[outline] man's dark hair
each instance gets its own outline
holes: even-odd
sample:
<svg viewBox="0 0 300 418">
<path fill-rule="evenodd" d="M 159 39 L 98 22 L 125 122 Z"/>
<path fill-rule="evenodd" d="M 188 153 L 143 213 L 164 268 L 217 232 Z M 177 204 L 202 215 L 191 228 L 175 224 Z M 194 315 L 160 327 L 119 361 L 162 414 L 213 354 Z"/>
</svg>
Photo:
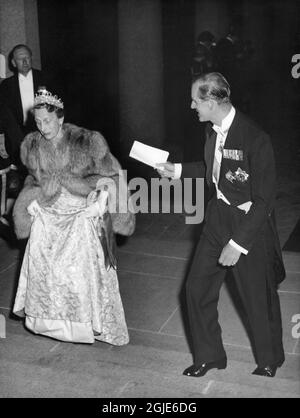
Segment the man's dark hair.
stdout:
<svg viewBox="0 0 300 418">
<path fill-rule="evenodd" d="M 32 51 L 27 45 L 23 44 L 19 44 L 17 45 L 12 49 L 11 53 L 11 57 L 14 58 L 14 53 L 19 49 L 24 48 L 28 51 L 31 56 L 32 56 Z"/>
<path fill-rule="evenodd" d="M 208 42 L 212 43 L 215 42 L 215 37 L 211 32 L 207 31 L 203 31 L 198 35 L 197 40 L 198 43 L 203 42 Z"/>
</svg>

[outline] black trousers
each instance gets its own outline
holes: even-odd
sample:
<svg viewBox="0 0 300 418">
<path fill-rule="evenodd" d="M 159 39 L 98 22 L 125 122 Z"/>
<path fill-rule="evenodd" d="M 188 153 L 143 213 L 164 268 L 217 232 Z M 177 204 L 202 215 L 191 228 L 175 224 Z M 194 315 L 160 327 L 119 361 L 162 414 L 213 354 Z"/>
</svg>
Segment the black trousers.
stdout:
<svg viewBox="0 0 300 418">
<path fill-rule="evenodd" d="M 220 289 L 225 277 L 228 268 L 232 269 L 233 275 L 248 318 L 254 344 L 254 353 L 258 366 L 273 365 L 281 365 L 284 360 L 284 352 L 282 342 L 282 330 L 280 306 L 276 283 L 271 272 L 272 264 L 269 259 L 272 252 L 266 246 L 269 241 L 265 239 L 263 229 L 257 238 L 255 243 L 247 255 L 241 255 L 237 264 L 233 267 L 223 267 L 218 262 L 222 249 L 231 238 L 233 229 L 237 227 L 245 213 L 240 210 L 214 198 L 207 207 L 206 221 L 201 238 L 196 249 L 187 280 L 186 289 L 188 313 L 193 345 L 194 364 L 199 365 L 205 362 L 216 361 L 226 356 L 222 341 L 221 330 L 218 320 L 218 312 L 217 308 Z"/>
</svg>

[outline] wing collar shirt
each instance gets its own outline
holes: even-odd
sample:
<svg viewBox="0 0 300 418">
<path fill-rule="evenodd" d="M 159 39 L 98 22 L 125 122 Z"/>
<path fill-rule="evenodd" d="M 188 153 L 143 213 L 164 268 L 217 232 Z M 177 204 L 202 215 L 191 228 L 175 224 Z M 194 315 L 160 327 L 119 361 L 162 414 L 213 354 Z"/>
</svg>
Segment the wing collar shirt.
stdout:
<svg viewBox="0 0 300 418">
<path fill-rule="evenodd" d="M 25 77 L 24 75 L 19 73 L 18 76 L 20 92 L 21 99 L 22 103 L 23 115 L 23 123 L 25 124 L 27 120 L 28 115 L 28 111 L 33 107 L 34 103 L 34 91 L 33 78 L 32 71 L 31 69 Z"/>
</svg>

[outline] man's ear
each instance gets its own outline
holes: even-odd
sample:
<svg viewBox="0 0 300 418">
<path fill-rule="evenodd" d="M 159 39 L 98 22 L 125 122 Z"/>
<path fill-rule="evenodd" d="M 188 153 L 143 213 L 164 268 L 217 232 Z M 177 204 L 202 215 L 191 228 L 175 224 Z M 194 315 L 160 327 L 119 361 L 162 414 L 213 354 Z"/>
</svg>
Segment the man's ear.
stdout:
<svg viewBox="0 0 300 418">
<path fill-rule="evenodd" d="M 60 118 L 59 117 L 59 122 L 61 126 L 62 126 L 62 125 L 64 121 L 64 116 Z"/>
<path fill-rule="evenodd" d="M 213 110 L 215 105 L 215 101 L 211 99 L 209 99 L 208 104 L 210 110 Z"/>
<path fill-rule="evenodd" d="M 13 67 L 16 68 L 17 68 L 16 62 L 15 61 L 13 57 L 11 60 L 11 62 Z"/>
</svg>

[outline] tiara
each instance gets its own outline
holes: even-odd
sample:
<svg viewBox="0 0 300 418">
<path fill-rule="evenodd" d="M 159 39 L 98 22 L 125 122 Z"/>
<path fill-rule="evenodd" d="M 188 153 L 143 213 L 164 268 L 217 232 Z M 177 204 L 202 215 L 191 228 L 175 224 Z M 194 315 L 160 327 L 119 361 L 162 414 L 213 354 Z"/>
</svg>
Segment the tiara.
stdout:
<svg viewBox="0 0 300 418">
<path fill-rule="evenodd" d="M 35 95 L 34 104 L 34 106 L 41 104 L 47 104 L 55 106 L 55 107 L 63 109 L 64 105 L 60 98 L 59 99 L 57 95 L 53 95 L 44 87 L 40 87 Z"/>
</svg>

